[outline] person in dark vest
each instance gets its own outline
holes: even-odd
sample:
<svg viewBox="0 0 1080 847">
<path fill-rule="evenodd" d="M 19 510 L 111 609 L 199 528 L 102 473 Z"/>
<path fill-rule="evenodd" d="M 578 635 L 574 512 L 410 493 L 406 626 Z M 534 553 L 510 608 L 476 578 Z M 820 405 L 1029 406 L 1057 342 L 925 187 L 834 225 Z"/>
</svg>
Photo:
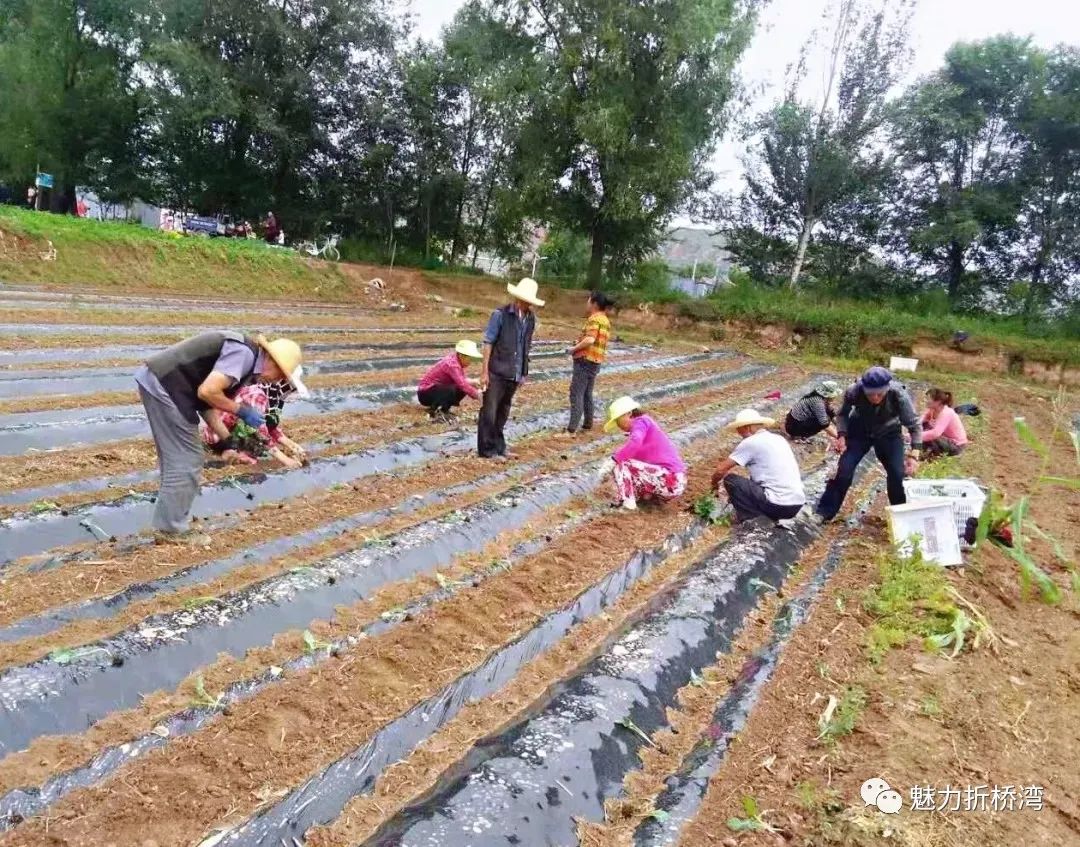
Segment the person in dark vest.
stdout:
<svg viewBox="0 0 1080 847">
<path fill-rule="evenodd" d="M 906 503 L 903 481 L 905 476 L 905 448 L 902 430 L 907 429 L 910 435 L 912 465 L 918 460 L 922 449 L 922 424 L 907 389 L 884 367 L 871 367 L 845 392 L 842 405 L 835 421 L 838 434 L 837 446 L 841 454 L 836 475 L 828 482 L 816 509 L 817 515 L 824 521 L 832 520 L 839 511 L 853 481 L 855 472 L 863 457 L 873 448 L 887 475 L 887 490 L 890 504 L 898 505 Z"/>
<path fill-rule="evenodd" d="M 515 393 L 528 376 L 530 351 L 536 323 L 533 307 L 543 307 L 545 301 L 538 298 L 538 284 L 530 278 L 523 278 L 517 285 L 507 284 L 507 290 L 513 299 L 511 303 L 493 312 L 484 335 L 483 359 L 480 380 L 483 396 L 478 428 L 478 454 L 486 458 L 508 458 L 504 432 Z"/>
<path fill-rule="evenodd" d="M 260 335 L 250 336 L 228 330 L 215 330 L 186 339 L 150 357 L 134 374 L 158 453 L 160 486 L 152 523 L 158 541 L 178 541 L 207 545 L 209 537 L 189 530 L 190 509 L 199 489 L 204 454 L 199 429 L 200 416 L 220 439 L 227 441 L 231 436 L 221 419 L 221 413 L 231 413 L 256 430 L 266 422 L 260 410 L 234 400 L 240 389 L 255 382 L 268 383 L 287 379 L 301 398 L 309 394 L 301 379 L 301 348 L 293 341 L 285 338 L 268 341 Z"/>
</svg>

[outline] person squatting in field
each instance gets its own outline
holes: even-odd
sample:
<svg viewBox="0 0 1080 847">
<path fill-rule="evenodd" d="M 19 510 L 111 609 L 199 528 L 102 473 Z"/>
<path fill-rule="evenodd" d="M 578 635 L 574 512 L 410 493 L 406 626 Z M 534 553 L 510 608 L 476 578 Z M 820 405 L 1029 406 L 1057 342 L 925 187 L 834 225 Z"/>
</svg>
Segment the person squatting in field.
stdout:
<svg viewBox="0 0 1080 847">
<path fill-rule="evenodd" d="M 200 434 L 206 448 L 226 461 L 255 465 L 261 457 L 269 456 L 288 469 L 299 469 L 306 459 L 306 453 L 301 446 L 286 436 L 281 427 L 281 419 L 286 399 L 295 391 L 288 379 L 266 384 L 255 383 L 242 387 L 234 398 L 238 404 L 251 406 L 264 415 L 265 423 L 256 429 L 250 426 L 233 413 L 225 412 L 221 413 L 221 421 L 230 436 L 223 440 L 204 420 L 199 423 Z"/>
<path fill-rule="evenodd" d="M 772 418 L 763 417 L 755 409 L 743 409 L 726 428 L 736 431 L 742 439 L 730 455 L 719 463 L 712 478 L 712 487 L 719 494 L 721 488 L 726 492 L 739 523 L 761 516 L 777 521 L 794 518 L 805 504 L 806 498 L 798 462 L 790 444 L 785 437 L 767 430 L 776 423 Z M 739 467 L 744 468 L 749 476 L 742 476 L 732 472 Z"/>
<path fill-rule="evenodd" d="M 839 511 L 854 479 L 856 468 L 871 448 L 886 471 L 889 504 L 898 505 L 906 503 L 903 481 L 907 471 L 913 472 L 921 453 L 923 436 L 922 424 L 906 387 L 894 380 L 890 371 L 883 367 L 875 366 L 867 370 L 862 377 L 847 389 L 836 423 L 838 433 L 837 446 L 841 453 L 836 474 L 829 480 L 816 508 L 817 515 L 824 521 L 832 520 Z M 902 429 L 909 431 L 911 446 L 910 465 L 906 465 Z"/>
<path fill-rule="evenodd" d="M 573 370 L 569 393 L 570 415 L 567 432 L 574 433 L 580 430 L 592 430 L 594 421 L 594 384 L 606 357 L 607 346 L 611 335 L 611 324 L 606 312 L 613 304 L 606 294 L 596 291 L 591 293 L 586 305 L 586 319 L 578 342 L 567 351 L 573 360 Z"/>
<path fill-rule="evenodd" d="M 800 398 L 792 407 L 785 417 L 783 429 L 790 439 L 808 439 L 824 431 L 832 440 L 838 436 L 834 420 L 837 414 L 832 401 L 842 393 L 839 384 L 832 380 L 825 380 L 814 387 L 812 391 Z"/>
<path fill-rule="evenodd" d="M 180 540 L 207 545 L 210 539 L 189 529 L 191 507 L 198 493 L 204 458 L 199 431 L 200 417 L 221 440 L 231 436 L 222 419 L 222 413 L 230 413 L 255 430 L 265 425 L 266 417 L 256 408 L 236 399 L 242 388 L 253 383 L 267 384 L 287 380 L 300 397 L 309 396 L 301 378 L 302 349 L 293 341 L 285 338 L 268 341 L 261 335 L 250 336 L 227 330 L 215 330 L 196 335 L 152 355 L 134 376 L 147 415 L 158 456 L 160 483 L 152 524 L 159 540 Z"/>
<path fill-rule="evenodd" d="M 483 458 L 506 459 L 508 454 L 504 431 L 510 414 L 513 399 L 518 389 L 527 379 L 531 346 L 536 324 L 534 307 L 542 307 L 546 301 L 538 298 L 538 284 L 530 278 L 523 278 L 517 285 L 507 283 L 507 291 L 512 297 L 511 303 L 494 311 L 489 320 L 484 336 L 483 358 L 480 381 L 483 398 L 478 424 L 477 442 L 478 454 Z"/>
<path fill-rule="evenodd" d="M 452 416 L 451 409 L 460 405 L 464 398 L 479 399 L 481 394 L 465 374 L 470 361 L 481 360 L 483 356 L 474 340 L 461 340 L 455 345 L 455 349 L 449 353 L 429 368 L 420 379 L 417 389 L 417 398 L 420 405 L 427 409 L 431 418 L 446 421 Z"/>
<path fill-rule="evenodd" d="M 682 496 L 687 486 L 687 468 L 675 446 L 654 419 L 643 411 L 633 398 L 624 395 L 610 404 L 604 429 L 607 433 L 618 429 L 628 435 L 626 443 L 599 467 L 597 478 L 600 482 L 609 475 L 613 475 L 619 503 L 624 510 L 635 510 L 639 499 L 666 501 Z"/>
<path fill-rule="evenodd" d="M 965 427 L 954 407 L 953 393 L 937 388 L 932 388 L 927 392 L 928 406 L 922 417 L 924 454 L 929 459 L 945 456 L 956 456 L 963 452 L 969 442 Z"/>
</svg>

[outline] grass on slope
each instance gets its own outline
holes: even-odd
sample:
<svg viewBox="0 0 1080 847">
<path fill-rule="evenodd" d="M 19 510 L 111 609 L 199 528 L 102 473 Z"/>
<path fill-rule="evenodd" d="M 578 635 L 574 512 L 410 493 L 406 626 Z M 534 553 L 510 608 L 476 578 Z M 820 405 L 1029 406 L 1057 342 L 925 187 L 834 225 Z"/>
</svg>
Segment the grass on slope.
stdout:
<svg viewBox="0 0 1080 847">
<path fill-rule="evenodd" d="M 0 280 L 13 282 L 135 287 L 180 293 L 228 295 L 236 297 L 291 297 L 335 300 L 348 298 L 351 290 L 347 280 L 333 265 L 306 261 L 294 252 L 268 246 L 260 241 L 218 238 L 183 237 L 129 223 L 104 222 L 0 206 Z M 55 258 L 49 259 L 49 241 L 55 249 Z"/>
</svg>

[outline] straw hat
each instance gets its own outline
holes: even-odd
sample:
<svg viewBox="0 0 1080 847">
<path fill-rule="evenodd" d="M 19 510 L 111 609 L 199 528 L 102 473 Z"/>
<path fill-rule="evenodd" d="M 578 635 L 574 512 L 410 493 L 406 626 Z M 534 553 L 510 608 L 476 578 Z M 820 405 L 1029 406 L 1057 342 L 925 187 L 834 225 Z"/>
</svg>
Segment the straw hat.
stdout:
<svg viewBox="0 0 1080 847">
<path fill-rule="evenodd" d="M 605 432 L 610 432 L 614 430 L 616 426 L 616 421 L 623 416 L 635 410 L 640 409 L 640 405 L 632 397 L 626 396 L 618 398 L 609 405 L 608 412 L 608 418 L 604 426 Z"/>
<path fill-rule="evenodd" d="M 303 371 L 301 366 L 302 354 L 300 346 L 291 339 L 281 338 L 269 342 L 260 336 L 258 340 L 260 345 L 279 368 L 302 399 L 310 396 L 310 392 L 302 380 Z"/>
<path fill-rule="evenodd" d="M 479 348 L 475 341 L 465 339 L 458 341 L 455 346 L 455 350 L 457 353 L 473 359 L 482 359 L 483 357 Z"/>
<path fill-rule="evenodd" d="M 507 283 L 507 292 L 516 299 L 526 302 L 538 307 L 544 307 L 545 301 L 538 298 L 538 285 L 536 281 L 527 277 L 520 280 L 517 285 Z"/>
<path fill-rule="evenodd" d="M 776 421 L 772 418 L 765 417 L 761 415 L 754 409 L 744 409 L 737 414 L 733 421 L 728 424 L 726 428 L 730 430 L 735 430 L 749 426 L 758 426 L 771 427 L 775 425 Z"/>
</svg>

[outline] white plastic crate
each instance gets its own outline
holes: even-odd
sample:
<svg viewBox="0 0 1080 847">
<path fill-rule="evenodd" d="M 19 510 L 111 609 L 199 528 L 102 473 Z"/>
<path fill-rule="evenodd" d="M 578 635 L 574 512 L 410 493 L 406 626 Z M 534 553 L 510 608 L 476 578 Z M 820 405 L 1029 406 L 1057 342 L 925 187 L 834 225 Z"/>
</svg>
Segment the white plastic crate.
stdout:
<svg viewBox="0 0 1080 847">
<path fill-rule="evenodd" d="M 890 370 L 895 371 L 916 371 L 920 359 L 906 357 L 892 356 L 890 360 Z"/>
<path fill-rule="evenodd" d="M 963 563 L 958 535 L 954 532 L 955 520 L 953 501 L 946 499 L 924 501 L 889 507 L 890 529 L 893 543 L 898 545 L 902 555 L 911 555 L 917 538 L 924 560 L 944 566 L 959 565 Z"/>
<path fill-rule="evenodd" d="M 964 537 L 968 519 L 980 517 L 988 496 L 975 481 L 968 479 L 908 479 L 903 483 L 908 502 L 943 499 L 951 500 L 954 505 L 958 537 Z"/>
</svg>

